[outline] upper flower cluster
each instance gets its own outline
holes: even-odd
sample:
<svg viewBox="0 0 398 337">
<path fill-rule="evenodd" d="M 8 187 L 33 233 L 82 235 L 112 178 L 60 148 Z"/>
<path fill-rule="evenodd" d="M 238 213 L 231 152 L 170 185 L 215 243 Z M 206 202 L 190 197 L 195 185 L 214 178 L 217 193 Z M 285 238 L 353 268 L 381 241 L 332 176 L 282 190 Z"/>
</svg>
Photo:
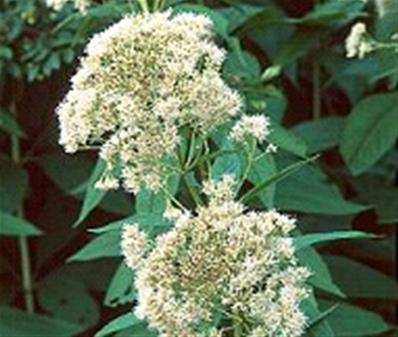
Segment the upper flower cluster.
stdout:
<svg viewBox="0 0 398 337">
<path fill-rule="evenodd" d="M 61 127 L 60 143 L 71 153 L 91 145 L 101 146 L 100 155 L 107 163 L 107 172 L 98 185 L 105 188 L 117 188 L 119 176 L 127 189 L 136 193 L 143 183 L 154 190 L 160 188 L 168 171 L 168 165 L 162 165 L 162 161 L 169 155 L 173 155 L 178 141 L 178 134 L 181 127 L 187 125 L 199 132 L 206 132 L 212 127 L 221 124 L 240 111 L 242 103 L 239 94 L 227 86 L 221 78 L 220 71 L 226 53 L 213 42 L 212 23 L 206 16 L 187 13 L 173 15 L 168 11 L 163 13 L 141 14 L 128 16 L 104 31 L 94 36 L 87 46 L 86 55 L 81 61 L 81 67 L 72 79 L 72 88 L 57 110 Z"/>
<path fill-rule="evenodd" d="M 64 5 L 68 3 L 73 3 L 74 7 L 80 11 L 83 12 L 90 6 L 91 2 L 91 0 L 46 0 L 46 3 L 48 7 L 52 8 L 57 11 L 61 10 Z"/>
<path fill-rule="evenodd" d="M 234 180 L 227 176 L 217 183 L 211 182 L 205 183 L 204 192 L 209 198 L 208 206 L 199 208 L 196 216 L 181 212 L 169 212 L 175 222 L 175 227 L 169 232 L 158 237 L 155 244 L 144 243 L 142 235 L 135 226 L 125 228 L 124 238 L 127 242 L 122 242 L 123 252 L 129 265 L 134 265 L 137 270 L 136 287 L 138 291 L 138 306 L 136 310 L 137 317 L 147 320 L 152 328 L 156 328 L 163 337 L 219 337 L 230 336 L 231 321 L 235 322 L 244 336 L 257 337 L 297 337 L 303 334 L 306 318 L 299 307 L 301 301 L 308 295 L 304 284 L 309 275 L 308 269 L 298 266 L 289 232 L 295 227 L 295 220 L 276 211 L 260 212 L 251 211 L 245 212 L 243 205 L 233 200 Z M 146 247 L 154 246 L 152 252 Z"/>
</svg>

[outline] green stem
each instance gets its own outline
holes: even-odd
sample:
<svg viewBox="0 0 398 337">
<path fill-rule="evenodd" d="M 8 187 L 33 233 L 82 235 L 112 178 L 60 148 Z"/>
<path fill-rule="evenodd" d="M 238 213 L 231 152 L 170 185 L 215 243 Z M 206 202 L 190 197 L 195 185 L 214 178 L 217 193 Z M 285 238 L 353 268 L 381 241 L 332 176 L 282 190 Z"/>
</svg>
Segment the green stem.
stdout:
<svg viewBox="0 0 398 337">
<path fill-rule="evenodd" d="M 24 294 L 26 308 L 27 312 L 32 313 L 34 312 L 34 307 L 33 290 L 31 273 L 30 256 L 28 241 L 26 236 L 19 236 L 18 243 L 19 241 L 19 245 L 21 260 L 21 267 L 22 283 Z M 14 164 L 19 165 L 21 160 L 20 155 L 20 149 L 19 138 L 15 135 L 11 135 L 11 156 Z M 18 207 L 17 215 L 19 218 L 23 218 L 23 209 L 22 205 Z M 11 105 L 10 110 L 16 118 L 17 113 L 15 105 L 15 101 Z"/>
<path fill-rule="evenodd" d="M 138 0 L 139 3 L 141 8 L 144 13 L 148 13 L 149 11 L 149 7 L 147 1 L 148 0 Z"/>
<path fill-rule="evenodd" d="M 237 190 L 237 194 L 243 185 L 249 174 L 253 164 L 255 161 L 256 145 L 256 141 L 252 140 L 251 145 L 249 151 L 247 151 L 247 164 L 244 171 L 241 179 L 238 186 L 236 192 Z"/>
<path fill-rule="evenodd" d="M 320 118 L 321 116 L 321 97 L 320 76 L 320 67 L 319 62 L 315 60 L 313 64 L 313 119 L 316 120 Z"/>
<path fill-rule="evenodd" d="M 183 175 L 184 182 L 196 205 L 196 206 L 200 206 L 203 205 L 203 202 L 199 194 L 191 182 L 187 175 Z"/>
<path fill-rule="evenodd" d="M 164 188 L 162 189 L 165 194 L 169 200 L 182 210 L 184 211 L 187 209 L 167 190 L 167 188 Z"/>
<path fill-rule="evenodd" d="M 185 168 L 190 166 L 192 164 L 192 160 L 194 159 L 195 148 L 196 144 L 196 130 L 192 130 L 189 147 L 188 155 L 186 161 L 184 165 Z"/>
<path fill-rule="evenodd" d="M 240 337 L 242 336 L 241 332 L 241 327 L 239 323 L 235 321 L 233 327 L 233 336 L 236 337 Z"/>
</svg>

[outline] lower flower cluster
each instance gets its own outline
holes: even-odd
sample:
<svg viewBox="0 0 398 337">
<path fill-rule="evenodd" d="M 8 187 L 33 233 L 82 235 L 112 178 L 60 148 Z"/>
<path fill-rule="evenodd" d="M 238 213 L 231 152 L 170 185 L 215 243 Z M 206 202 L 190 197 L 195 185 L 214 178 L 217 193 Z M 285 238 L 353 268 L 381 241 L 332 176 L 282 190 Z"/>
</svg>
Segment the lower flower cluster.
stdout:
<svg viewBox="0 0 398 337">
<path fill-rule="evenodd" d="M 298 265 L 292 239 L 289 234 L 295 227 L 295 220 L 274 210 L 261 212 L 246 210 L 241 203 L 234 201 L 234 193 L 235 181 L 229 176 L 224 176 L 219 182 L 206 182 L 203 191 L 209 197 L 208 205 L 198 208 L 195 216 L 183 210 L 170 210 L 164 215 L 176 223 L 173 229 L 157 237 L 155 242 L 149 242 L 136 225 L 127 225 L 124 229 L 122 244 L 122 249 L 128 265 L 136 269 L 136 279 L 135 283 L 138 293 L 137 317 L 148 320 L 149 326 L 159 331 L 161 337 L 225 337 L 235 335 L 251 337 L 297 337 L 302 335 L 306 324 L 306 317 L 300 309 L 300 302 L 309 295 L 305 283 L 310 274 L 307 269 Z"/>
</svg>

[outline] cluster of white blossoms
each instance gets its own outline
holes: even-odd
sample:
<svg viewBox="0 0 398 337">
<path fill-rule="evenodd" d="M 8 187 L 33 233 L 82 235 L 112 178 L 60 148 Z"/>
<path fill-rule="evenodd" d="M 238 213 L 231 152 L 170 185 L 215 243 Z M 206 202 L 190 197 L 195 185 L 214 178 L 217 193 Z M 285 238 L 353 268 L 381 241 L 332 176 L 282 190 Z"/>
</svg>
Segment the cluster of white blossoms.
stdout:
<svg viewBox="0 0 398 337">
<path fill-rule="evenodd" d="M 138 265 L 145 253 L 148 239 L 146 233 L 140 230 L 138 224 L 131 224 L 127 225 L 124 225 L 122 234 L 121 247 L 122 252 L 126 252 L 125 257 L 125 262 L 130 268 L 134 268 Z"/>
<path fill-rule="evenodd" d="M 136 314 L 139 318 L 147 320 L 150 327 L 158 330 L 161 337 L 225 337 L 231 335 L 232 321 L 239 326 L 242 336 L 255 337 L 297 337 L 303 334 L 307 320 L 300 308 L 300 302 L 309 295 L 305 283 L 310 274 L 307 269 L 298 265 L 292 238 L 288 235 L 295 226 L 295 220 L 274 210 L 265 212 L 247 211 L 242 204 L 233 200 L 235 181 L 227 175 L 218 182 L 206 182 L 203 192 L 208 196 L 209 201 L 207 206 L 199 207 L 195 216 L 185 212 L 170 212 L 175 220 L 175 228 L 157 237 L 152 244 L 154 248 L 142 255 L 135 247 L 142 247 L 142 236 L 138 231 L 134 234 L 137 242 L 130 251 L 132 236 L 126 234 L 129 244 L 122 244 L 124 256 L 131 267 L 131 261 L 135 259 L 136 278 L 135 285 L 138 291 Z"/>
<path fill-rule="evenodd" d="M 57 11 L 61 10 L 63 6 L 67 4 L 68 3 L 73 3 L 74 7 L 80 11 L 81 12 L 83 12 L 90 6 L 91 2 L 90 0 L 46 0 L 46 2 L 47 6 Z"/>
<path fill-rule="evenodd" d="M 222 80 L 220 70 L 226 53 L 213 42 L 212 21 L 204 15 L 184 13 L 174 15 L 169 11 L 162 13 L 140 14 L 128 16 L 104 31 L 94 36 L 88 45 L 79 70 L 72 79 L 72 87 L 57 110 L 61 129 L 60 142 L 69 153 L 89 147 L 100 146 L 100 155 L 107 164 L 107 171 L 96 186 L 107 189 L 116 188 L 121 180 L 127 190 L 136 193 L 144 185 L 153 190 L 160 189 L 171 169 L 165 163 L 175 152 L 181 128 L 186 125 L 198 132 L 206 133 L 213 127 L 224 123 L 241 110 L 242 102 L 240 95 Z"/>
<path fill-rule="evenodd" d="M 352 27 L 350 32 L 345 42 L 346 51 L 346 55 L 349 59 L 358 56 L 361 60 L 367 54 L 373 51 L 374 47 L 369 38 L 366 27 L 364 23 L 359 22 Z"/>
<path fill-rule="evenodd" d="M 260 143 L 264 141 L 270 132 L 270 122 L 268 118 L 263 115 L 253 115 L 251 116 L 247 115 L 243 115 L 240 119 L 234 126 L 231 131 L 230 136 L 234 141 L 239 142 L 244 142 L 246 136 L 251 136 L 255 139 Z"/>
</svg>

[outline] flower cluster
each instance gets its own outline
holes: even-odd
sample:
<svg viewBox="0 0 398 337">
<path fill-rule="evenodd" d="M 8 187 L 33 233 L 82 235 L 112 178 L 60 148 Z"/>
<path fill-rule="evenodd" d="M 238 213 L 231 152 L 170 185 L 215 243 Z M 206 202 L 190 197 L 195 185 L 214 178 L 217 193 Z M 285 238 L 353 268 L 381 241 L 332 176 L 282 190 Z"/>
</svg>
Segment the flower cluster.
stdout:
<svg viewBox="0 0 398 337">
<path fill-rule="evenodd" d="M 255 139 L 260 143 L 264 141 L 270 132 L 270 122 L 268 118 L 263 115 L 257 115 L 251 116 L 247 115 L 243 115 L 239 121 L 235 124 L 231 131 L 230 136 L 234 141 L 238 142 L 242 142 L 245 140 L 245 136 L 251 136 Z"/>
<path fill-rule="evenodd" d="M 105 188 L 116 188 L 121 180 L 127 190 L 136 193 L 143 184 L 154 190 L 161 188 L 171 168 L 166 164 L 175 154 L 181 128 L 186 125 L 202 133 L 208 132 L 212 127 L 222 124 L 240 111 L 242 104 L 239 94 L 227 86 L 221 77 L 220 70 L 226 54 L 213 42 L 212 23 L 206 16 L 187 13 L 173 15 L 168 11 L 160 13 L 129 15 L 106 30 L 94 36 L 87 46 L 86 55 L 81 61 L 81 67 L 72 79 L 72 87 L 57 110 L 61 128 L 60 142 L 69 153 L 89 147 L 100 146 L 100 155 L 107 164 L 107 171 L 97 186 Z"/>
<path fill-rule="evenodd" d="M 356 23 L 352 28 L 345 42 L 346 50 L 346 55 L 349 59 L 358 56 L 361 60 L 367 54 L 373 51 L 374 47 L 370 40 L 364 23 Z"/>
<path fill-rule="evenodd" d="M 221 181 L 205 183 L 204 193 L 208 195 L 209 205 L 200 207 L 195 216 L 182 212 L 172 212 L 176 226 L 170 231 L 157 237 L 153 250 L 146 252 L 136 266 L 136 287 L 138 291 L 138 305 L 136 309 L 137 317 L 148 320 L 150 327 L 157 329 L 162 337 L 181 337 L 212 336 L 223 337 L 231 335 L 230 330 L 238 326 L 242 335 L 253 337 L 297 337 L 302 335 L 307 319 L 299 307 L 300 303 L 308 294 L 305 283 L 310 274 L 307 269 L 298 265 L 290 232 L 295 226 L 295 220 L 274 210 L 265 212 L 246 211 L 243 205 L 233 200 L 234 180 L 226 175 Z M 130 260 L 131 253 L 126 243 L 123 253 Z"/>
<path fill-rule="evenodd" d="M 126 263 L 130 268 L 134 268 L 139 264 L 145 253 L 147 242 L 147 237 L 146 233 L 142 232 L 137 224 L 124 225 L 123 229 L 121 245 L 121 249 L 124 253 Z"/>
<path fill-rule="evenodd" d="M 90 6 L 91 2 L 90 0 L 46 0 L 46 2 L 47 6 L 57 11 L 61 10 L 64 5 L 72 2 L 75 8 L 79 10 L 81 12 L 83 12 Z"/>
</svg>

